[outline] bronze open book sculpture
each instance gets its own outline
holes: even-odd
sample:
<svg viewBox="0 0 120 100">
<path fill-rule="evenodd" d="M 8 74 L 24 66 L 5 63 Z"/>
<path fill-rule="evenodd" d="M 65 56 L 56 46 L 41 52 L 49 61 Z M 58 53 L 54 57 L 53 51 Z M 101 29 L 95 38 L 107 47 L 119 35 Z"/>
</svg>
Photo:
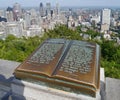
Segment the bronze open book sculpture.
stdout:
<svg viewBox="0 0 120 100">
<path fill-rule="evenodd" d="M 99 64 L 100 58 L 100 52 L 99 47 L 97 44 L 89 42 L 73 40 L 57 39 L 48 39 L 41 44 L 28 58 L 15 70 L 15 76 L 20 79 L 31 79 L 48 83 L 53 83 L 62 87 L 62 86 L 70 88 L 76 90 L 81 91 L 79 92 L 84 93 L 95 97 L 96 96 L 96 92 L 99 90 L 100 80 L 100 68 Z"/>
</svg>

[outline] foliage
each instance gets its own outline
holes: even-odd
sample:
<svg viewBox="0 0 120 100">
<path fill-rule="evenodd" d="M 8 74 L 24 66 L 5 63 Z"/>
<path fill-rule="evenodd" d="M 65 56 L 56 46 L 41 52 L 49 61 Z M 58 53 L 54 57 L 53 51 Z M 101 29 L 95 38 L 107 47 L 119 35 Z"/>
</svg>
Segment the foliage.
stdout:
<svg viewBox="0 0 120 100">
<path fill-rule="evenodd" d="M 99 35 L 99 33 L 93 30 L 89 30 L 85 33 L 91 35 L 92 38 L 97 37 L 95 36 Z"/>
<path fill-rule="evenodd" d="M 81 40 L 81 38 L 79 34 L 80 33 L 75 30 L 73 32 L 73 30 L 68 28 L 68 27 L 64 25 L 59 25 L 61 26 L 56 26 L 54 30 L 50 30 L 46 33 L 49 38 L 59 38 L 72 39 Z"/>
<path fill-rule="evenodd" d="M 20 38 L 16 38 L 16 37 L 12 35 L 8 35 L 6 39 L 5 40 L 1 40 L 0 43 L 0 58 L 5 59 L 12 60 L 20 62 L 24 60 L 25 60 L 25 58 L 29 55 L 30 55 L 31 52 L 39 45 L 41 41 L 39 37 L 35 37 L 25 38 L 26 37 Z"/>
<path fill-rule="evenodd" d="M 105 69 L 105 76 L 115 78 L 119 78 L 120 80 L 120 73 L 119 75 L 120 71 L 120 64 L 118 64 L 114 61 L 107 61 L 106 59 L 102 59 L 104 60 L 101 60 L 101 67 L 102 65 Z"/>
<path fill-rule="evenodd" d="M 77 40 L 81 40 L 83 38 L 80 35 L 81 32 L 87 34 L 91 35 L 92 39 L 93 38 L 98 35 L 100 35 L 99 33 L 94 31 L 95 30 L 89 30 L 86 32 L 82 32 L 81 30 L 81 26 L 77 27 L 75 30 L 69 29 L 64 25 L 58 25 L 60 26 L 56 26 L 55 29 L 51 30 L 49 30 L 45 33 L 43 37 L 39 38 L 38 36 L 32 37 L 25 38 L 27 37 L 18 38 L 12 35 L 8 35 L 5 40 L 0 40 L 0 58 L 2 59 L 6 59 L 21 62 L 25 60 L 28 56 L 29 55 L 46 39 L 49 38 L 61 38 Z M 97 42 L 101 47 L 101 66 L 105 68 L 105 74 L 107 77 L 120 78 L 120 46 L 116 45 L 116 43 L 111 41 L 107 41 L 103 39 L 101 40 L 103 41 L 91 40 L 93 42 Z"/>
<path fill-rule="evenodd" d="M 118 46 L 112 41 L 103 41 L 103 43 L 101 45 L 101 56 L 102 54 L 101 66 L 105 68 L 105 74 L 107 77 L 120 78 L 120 73 L 119 75 L 120 71 L 120 46 Z"/>
<path fill-rule="evenodd" d="M 76 30 L 80 35 L 80 33 L 84 33 L 90 35 L 91 35 L 92 38 L 94 38 L 99 35 L 100 35 L 100 33 L 94 30 L 87 28 L 88 29 L 87 32 L 82 32 L 81 27 L 82 29 L 82 26 L 78 26 L 77 28 L 76 26 Z"/>
</svg>

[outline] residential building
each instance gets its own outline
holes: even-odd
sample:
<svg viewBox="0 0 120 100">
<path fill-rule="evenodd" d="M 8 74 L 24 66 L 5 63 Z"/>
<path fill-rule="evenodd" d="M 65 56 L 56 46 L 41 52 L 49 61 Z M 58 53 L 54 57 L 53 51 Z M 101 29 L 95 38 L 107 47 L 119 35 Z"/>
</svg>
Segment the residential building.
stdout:
<svg viewBox="0 0 120 100">
<path fill-rule="evenodd" d="M 109 9 L 103 9 L 102 11 L 101 24 L 101 31 L 103 32 L 109 30 L 110 24 L 110 20 L 111 10 Z"/>
</svg>

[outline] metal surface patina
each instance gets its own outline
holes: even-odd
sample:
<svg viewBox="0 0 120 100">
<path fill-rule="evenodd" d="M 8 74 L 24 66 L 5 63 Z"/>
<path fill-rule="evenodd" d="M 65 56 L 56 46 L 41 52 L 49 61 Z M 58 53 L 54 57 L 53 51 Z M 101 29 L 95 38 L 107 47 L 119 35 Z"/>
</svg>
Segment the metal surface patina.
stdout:
<svg viewBox="0 0 120 100">
<path fill-rule="evenodd" d="M 43 42 L 44 43 L 37 48 L 23 63 L 15 70 L 15 75 L 17 78 L 26 80 L 31 79 L 35 81 L 49 83 L 53 83 L 56 85 L 69 88 L 74 91 L 75 90 L 79 91 L 88 95 L 94 96 L 95 97 L 96 96 L 96 92 L 99 90 L 100 80 L 100 65 L 99 67 L 100 53 L 99 47 L 97 44 L 83 41 L 72 40 L 58 39 L 47 39 L 47 40 Z"/>
</svg>

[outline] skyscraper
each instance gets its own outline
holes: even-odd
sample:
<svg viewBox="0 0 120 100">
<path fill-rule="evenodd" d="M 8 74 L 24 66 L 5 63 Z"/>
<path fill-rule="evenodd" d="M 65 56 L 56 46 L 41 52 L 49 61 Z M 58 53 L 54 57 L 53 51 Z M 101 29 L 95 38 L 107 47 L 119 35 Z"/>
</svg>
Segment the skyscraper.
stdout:
<svg viewBox="0 0 120 100">
<path fill-rule="evenodd" d="M 109 9 L 103 9 L 102 11 L 101 24 L 101 31 L 105 31 L 109 30 L 110 24 L 110 20 L 111 10 Z"/>
<path fill-rule="evenodd" d="M 13 9 L 10 7 L 8 7 L 6 11 L 6 17 L 8 22 L 14 21 L 13 20 Z"/>
<path fill-rule="evenodd" d="M 22 12 L 21 5 L 17 3 L 16 2 L 13 6 L 13 14 L 14 20 L 18 20 L 22 15 Z"/>
<path fill-rule="evenodd" d="M 60 10 L 58 2 L 56 5 L 56 15 L 59 15 Z"/>
<path fill-rule="evenodd" d="M 25 21 L 24 25 L 25 23 L 24 28 L 26 29 L 30 27 L 31 23 L 30 24 L 31 18 L 31 17 L 30 13 L 26 12 L 28 13 L 25 13 Z"/>
<path fill-rule="evenodd" d="M 41 17 L 45 16 L 44 15 L 44 11 L 43 4 L 41 1 L 39 8 L 39 12 Z"/>
<path fill-rule="evenodd" d="M 50 3 L 46 3 L 46 15 L 50 14 L 51 10 L 51 4 Z"/>
<path fill-rule="evenodd" d="M 13 20 L 13 15 L 12 11 L 6 11 L 6 17 L 8 22 L 14 21 Z"/>
</svg>

